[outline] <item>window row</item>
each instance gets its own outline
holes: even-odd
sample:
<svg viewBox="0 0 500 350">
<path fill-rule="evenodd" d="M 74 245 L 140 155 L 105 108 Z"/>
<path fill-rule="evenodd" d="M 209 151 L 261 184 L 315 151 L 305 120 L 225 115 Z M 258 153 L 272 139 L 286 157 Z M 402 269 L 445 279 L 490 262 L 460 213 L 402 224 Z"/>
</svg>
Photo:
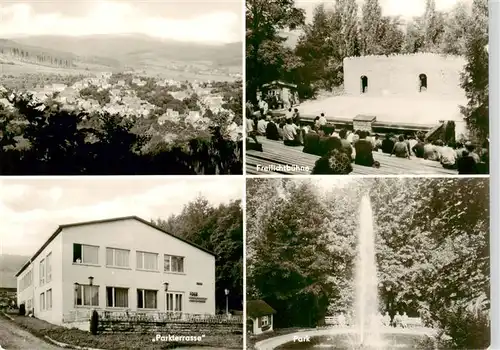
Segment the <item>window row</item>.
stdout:
<svg viewBox="0 0 500 350">
<path fill-rule="evenodd" d="M 30 270 L 21 278 L 20 283 L 20 287 L 19 285 L 20 292 L 24 291 L 27 288 L 32 285 L 33 281 L 33 274 L 32 270 Z"/>
<path fill-rule="evenodd" d="M 45 292 L 40 294 L 40 311 L 51 310 L 52 308 L 52 291 L 53 290 L 49 289 Z"/>
<path fill-rule="evenodd" d="M 51 253 L 49 253 L 45 258 L 40 261 L 39 266 L 39 285 L 42 286 L 46 283 L 52 282 L 51 281 Z"/>
<path fill-rule="evenodd" d="M 76 263 L 90 264 L 99 265 L 99 247 L 90 245 L 78 244 L 73 244 L 73 262 Z M 130 268 L 130 250 L 106 247 L 106 266 L 109 267 Z M 136 251 L 136 268 L 142 270 L 155 271 L 159 271 L 159 258 L 160 254 L 150 252 Z M 164 254 L 163 259 L 163 272 L 171 272 L 184 273 L 184 257 Z"/>
<path fill-rule="evenodd" d="M 99 306 L 99 286 L 89 285 L 78 285 L 75 289 L 75 306 Z M 129 288 L 111 287 L 106 287 L 106 307 L 127 308 L 129 307 Z M 158 295 L 158 290 L 137 289 L 136 302 L 137 309 L 157 309 L 158 307 L 157 299 Z M 166 311 L 177 312 L 182 312 L 183 294 L 182 292 L 166 292 Z"/>
</svg>

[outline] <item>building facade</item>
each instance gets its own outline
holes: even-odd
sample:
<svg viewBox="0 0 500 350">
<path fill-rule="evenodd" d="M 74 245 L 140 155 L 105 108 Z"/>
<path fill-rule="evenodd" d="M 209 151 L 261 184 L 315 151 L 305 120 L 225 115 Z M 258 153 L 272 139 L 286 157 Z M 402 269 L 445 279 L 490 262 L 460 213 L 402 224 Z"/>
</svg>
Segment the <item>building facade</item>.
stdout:
<svg viewBox="0 0 500 350">
<path fill-rule="evenodd" d="M 36 317 L 54 324 L 63 324 L 67 315 L 79 310 L 88 310 L 158 312 L 167 312 L 193 314 L 215 314 L 215 256 L 202 248 L 174 236 L 146 221 L 137 217 L 126 217 L 65 225 L 61 226 L 20 270 L 16 275 L 18 292 L 17 297 L 18 305 L 25 303 L 27 312 L 32 311 Z"/>
</svg>

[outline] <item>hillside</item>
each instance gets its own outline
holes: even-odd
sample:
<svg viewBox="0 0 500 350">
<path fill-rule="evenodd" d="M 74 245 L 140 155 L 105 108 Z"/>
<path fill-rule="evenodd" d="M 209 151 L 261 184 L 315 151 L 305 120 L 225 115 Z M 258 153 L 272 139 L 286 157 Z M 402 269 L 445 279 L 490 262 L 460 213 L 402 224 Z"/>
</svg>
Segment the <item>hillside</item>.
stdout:
<svg viewBox="0 0 500 350">
<path fill-rule="evenodd" d="M 0 255 L 0 287 L 7 288 L 16 288 L 17 286 L 15 275 L 24 264 L 30 257 L 26 256 L 14 255 Z"/>
<path fill-rule="evenodd" d="M 133 34 L 124 34 L 122 35 L 97 35 L 77 37 L 59 36 L 39 36 L 21 37 L 10 40 L 22 47 L 38 47 L 48 50 L 60 52 L 65 55 L 69 54 L 79 58 L 83 62 L 96 61 L 102 64 L 104 59 L 110 60 L 107 64 L 118 64 L 135 68 L 141 68 L 148 65 L 167 65 L 173 61 L 186 63 L 203 62 L 218 67 L 233 67 L 242 65 L 242 43 L 234 43 L 223 45 L 207 45 L 158 39 L 143 35 Z"/>
</svg>

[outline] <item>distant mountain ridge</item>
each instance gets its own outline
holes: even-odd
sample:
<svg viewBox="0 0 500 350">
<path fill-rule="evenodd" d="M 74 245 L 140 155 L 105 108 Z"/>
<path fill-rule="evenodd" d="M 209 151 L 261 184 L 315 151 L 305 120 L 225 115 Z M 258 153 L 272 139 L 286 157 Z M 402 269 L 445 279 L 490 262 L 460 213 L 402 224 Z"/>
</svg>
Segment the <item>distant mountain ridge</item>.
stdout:
<svg viewBox="0 0 500 350">
<path fill-rule="evenodd" d="M 5 288 L 17 288 L 17 281 L 15 275 L 21 268 L 30 258 L 29 256 L 13 255 L 0 255 L 0 287 Z"/>
<path fill-rule="evenodd" d="M 62 36 L 36 36 L 18 37 L 7 40 L 10 46 L 18 45 L 21 50 L 27 49 L 46 50 L 62 57 L 73 57 L 83 61 L 96 61 L 101 62 L 108 60 L 107 64 L 129 66 L 160 65 L 168 61 L 191 62 L 210 62 L 213 66 L 224 67 L 241 66 L 243 57 L 242 42 L 218 45 L 214 45 L 159 39 L 139 34 L 123 34 L 121 35 L 97 35 L 76 37 Z M 0 48 L 5 45 L 6 40 L 0 40 Z"/>
</svg>

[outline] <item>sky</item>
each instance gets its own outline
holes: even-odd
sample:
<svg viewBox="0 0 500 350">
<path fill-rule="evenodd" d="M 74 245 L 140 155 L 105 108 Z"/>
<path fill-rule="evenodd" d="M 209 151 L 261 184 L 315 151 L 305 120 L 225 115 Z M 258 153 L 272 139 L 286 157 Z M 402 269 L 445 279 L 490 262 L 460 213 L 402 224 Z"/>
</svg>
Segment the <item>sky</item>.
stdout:
<svg viewBox="0 0 500 350">
<path fill-rule="evenodd" d="M 31 256 L 61 224 L 71 223 L 134 215 L 146 220 L 162 218 L 166 219 L 172 214 L 179 214 L 185 205 L 200 195 L 215 205 L 243 198 L 243 180 L 237 177 L 205 177 L 177 178 L 119 178 L 115 177 L 111 179 L 74 177 L 70 179 L 34 179 L 0 179 L 0 254 Z"/>
<path fill-rule="evenodd" d="M 238 0 L 151 0 L 147 1 L 127 0 L 38 0 L 25 1 L 0 0 L 0 37 L 8 38 L 23 35 L 66 35 L 75 36 L 86 35 L 131 33 L 144 34 L 164 39 L 169 39 L 190 42 L 201 42 L 215 44 L 238 42 L 242 40 L 243 12 L 242 2 Z"/>
<path fill-rule="evenodd" d="M 411 18 L 415 16 L 419 16 L 423 14 L 425 9 L 425 0 L 378 0 L 382 8 L 382 14 L 388 16 L 400 16 L 403 18 Z M 311 21 L 314 8 L 323 1 L 307 0 L 296 0 L 296 6 L 306 10 L 307 21 Z M 449 11 L 459 1 L 455 0 L 435 0 L 437 11 Z M 333 6 L 334 1 L 327 1 L 325 7 Z M 365 1 L 363 0 L 357 0 L 360 5 Z M 468 3 L 472 3 L 472 0 L 462 0 Z"/>
</svg>

